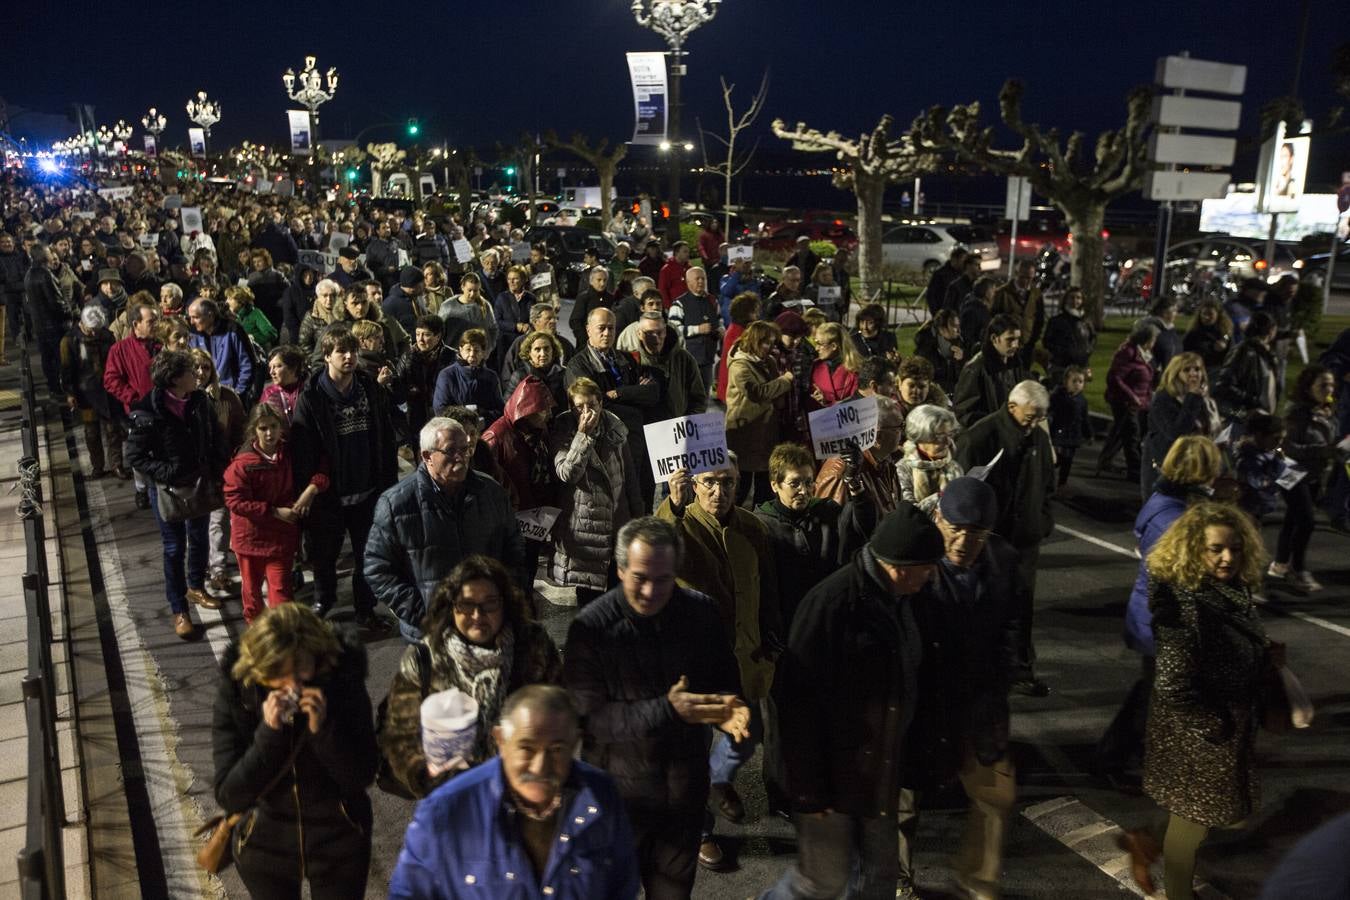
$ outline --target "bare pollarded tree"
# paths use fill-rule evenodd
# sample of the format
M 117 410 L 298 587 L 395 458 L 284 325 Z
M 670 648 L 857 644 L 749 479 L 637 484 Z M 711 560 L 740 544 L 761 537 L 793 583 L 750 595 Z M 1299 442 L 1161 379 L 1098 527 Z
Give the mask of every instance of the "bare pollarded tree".
M 585 161 L 596 169 L 601 195 L 601 230 L 608 229 L 613 211 L 612 193 L 619 163 L 627 156 L 628 144 L 618 143 L 610 151 L 608 139 L 602 138 L 593 144 L 586 136 L 574 132 L 568 142 L 561 141 L 551 130 L 545 137 L 545 143 L 555 148 L 569 152 Z
M 979 102 L 950 108 L 934 107 L 915 119 L 908 137 L 925 151 L 953 156 L 955 160 L 997 174 L 1027 178 L 1034 192 L 1045 197 L 1063 213 L 1073 241 L 1071 283 L 1083 287 L 1087 308 L 1099 327 L 1104 313 L 1105 291 L 1103 223 L 1106 207 L 1115 199 L 1140 189 L 1150 168 L 1147 151 L 1152 95 L 1148 87 L 1135 88 L 1126 98 L 1126 121 L 1122 127 L 1102 132 L 1089 152 L 1084 132 L 1074 131 L 1063 141 L 1058 130 L 1026 122 L 1022 115 L 1023 85 L 1018 80 L 1007 81 L 999 94 L 1001 122 L 1023 141 L 1021 146 L 1003 150 L 995 146 L 994 127 L 981 124 Z
M 871 131 L 856 138 L 847 138 L 834 131 L 824 133 L 800 123 L 789 129 L 781 119 L 774 121 L 772 128 L 777 137 L 792 141 L 794 149 L 810 152 L 834 152 L 844 168 L 833 176 L 835 186 L 853 192 L 857 200 L 859 244 L 859 271 L 863 295 L 869 298 L 882 288 L 882 214 L 885 190 L 888 185 L 908 181 L 935 168 L 940 160 L 940 155 L 918 147 L 909 134 L 891 135 L 894 118 L 886 113 Z
M 768 71 L 762 77 L 759 88 L 744 111 L 737 114 L 734 108 L 732 96 L 736 85 L 727 83 L 725 77 L 720 78 L 727 119 L 728 132 L 725 137 L 702 129 L 701 120 L 698 124 L 705 168 L 721 175 L 724 179 L 725 187 L 723 205 L 724 211 L 723 235 L 730 235 L 730 225 L 733 179 L 748 166 L 758 146 L 758 140 L 747 150 L 737 154 L 736 143 L 741 133 L 752 126 L 762 110 L 768 91 Z M 716 163 L 710 162 L 706 142 L 709 138 L 721 145 L 726 156 Z

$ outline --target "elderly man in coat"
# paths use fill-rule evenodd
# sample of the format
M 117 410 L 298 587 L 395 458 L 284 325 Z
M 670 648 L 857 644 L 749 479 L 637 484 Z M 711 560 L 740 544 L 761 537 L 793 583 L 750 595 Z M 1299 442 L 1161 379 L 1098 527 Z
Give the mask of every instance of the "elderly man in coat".
M 751 757 L 764 729 L 758 704 L 768 696 L 774 673 L 774 661 L 782 640 L 775 557 L 766 526 L 749 511 L 735 504 L 739 472 L 733 453 L 730 467 L 690 476 L 687 470 L 676 471 L 670 481 L 670 494 L 656 511 L 656 516 L 677 526 L 687 549 L 677 575 L 680 584 L 710 596 L 718 607 L 725 632 L 733 647 L 740 671 L 743 696 L 752 709 L 750 738 L 742 741 L 723 740 L 715 743 L 710 757 L 711 805 L 731 823 L 742 821 L 745 809 L 733 785 L 736 772 Z M 700 863 L 715 871 L 722 866 L 722 852 L 711 837 L 711 821 L 700 854 Z

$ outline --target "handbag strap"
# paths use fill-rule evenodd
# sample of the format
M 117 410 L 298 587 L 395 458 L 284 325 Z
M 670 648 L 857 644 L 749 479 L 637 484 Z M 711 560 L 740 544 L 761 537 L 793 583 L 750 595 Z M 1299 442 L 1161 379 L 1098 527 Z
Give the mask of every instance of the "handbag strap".
M 306 733 L 302 732 L 300 738 L 294 743 L 285 763 L 269 781 L 258 793 L 252 805 L 256 805 L 278 785 L 292 767 L 306 740 Z

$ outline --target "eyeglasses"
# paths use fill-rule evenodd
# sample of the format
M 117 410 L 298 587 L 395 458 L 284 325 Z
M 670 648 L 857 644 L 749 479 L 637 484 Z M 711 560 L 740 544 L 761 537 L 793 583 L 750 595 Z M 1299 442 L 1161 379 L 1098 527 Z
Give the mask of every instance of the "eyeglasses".
M 498 597 L 479 603 L 475 603 L 462 600 L 455 600 L 452 607 L 456 613 L 467 617 L 473 617 L 476 613 L 485 616 L 493 615 L 501 611 L 503 605 L 502 598 Z
M 810 490 L 814 488 L 815 484 L 815 480 L 811 478 L 793 478 L 791 479 L 786 479 L 781 483 L 789 489 L 794 491 L 799 490 Z
M 449 445 L 444 448 L 434 448 L 430 453 L 441 453 L 451 458 L 463 458 L 468 456 L 471 452 L 469 444 L 463 445 Z
M 737 478 L 712 478 L 708 479 L 694 480 L 695 486 L 701 487 L 706 490 L 712 491 L 718 489 L 724 492 L 730 492 L 734 490 L 737 484 Z

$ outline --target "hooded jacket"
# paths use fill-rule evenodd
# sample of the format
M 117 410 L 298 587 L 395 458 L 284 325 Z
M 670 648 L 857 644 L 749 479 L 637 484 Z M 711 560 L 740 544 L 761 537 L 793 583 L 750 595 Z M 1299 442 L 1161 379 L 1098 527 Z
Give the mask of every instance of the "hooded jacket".
M 505 477 L 505 484 L 515 509 L 522 510 L 554 505 L 557 481 L 551 476 L 546 483 L 541 483 L 531 474 L 539 472 L 542 465 L 551 475 L 553 464 L 549 448 L 547 423 L 529 439 L 526 435 L 527 427 L 520 420 L 537 412 L 551 412 L 556 407 L 549 386 L 535 376 L 526 376 L 516 387 L 506 402 L 503 414 L 483 433 L 482 440 L 489 449 Z
M 230 515 L 230 546 L 238 554 L 286 559 L 298 549 L 300 524 L 283 522 L 273 514 L 277 508 L 291 507 L 301 492 L 294 475 L 293 451 L 288 441 L 279 442 L 275 458 L 268 460 L 252 443 L 237 454 L 226 469 L 224 479 L 224 500 Z M 326 472 L 316 470 L 304 487 L 314 486 L 320 494 L 327 490 L 329 482 Z

